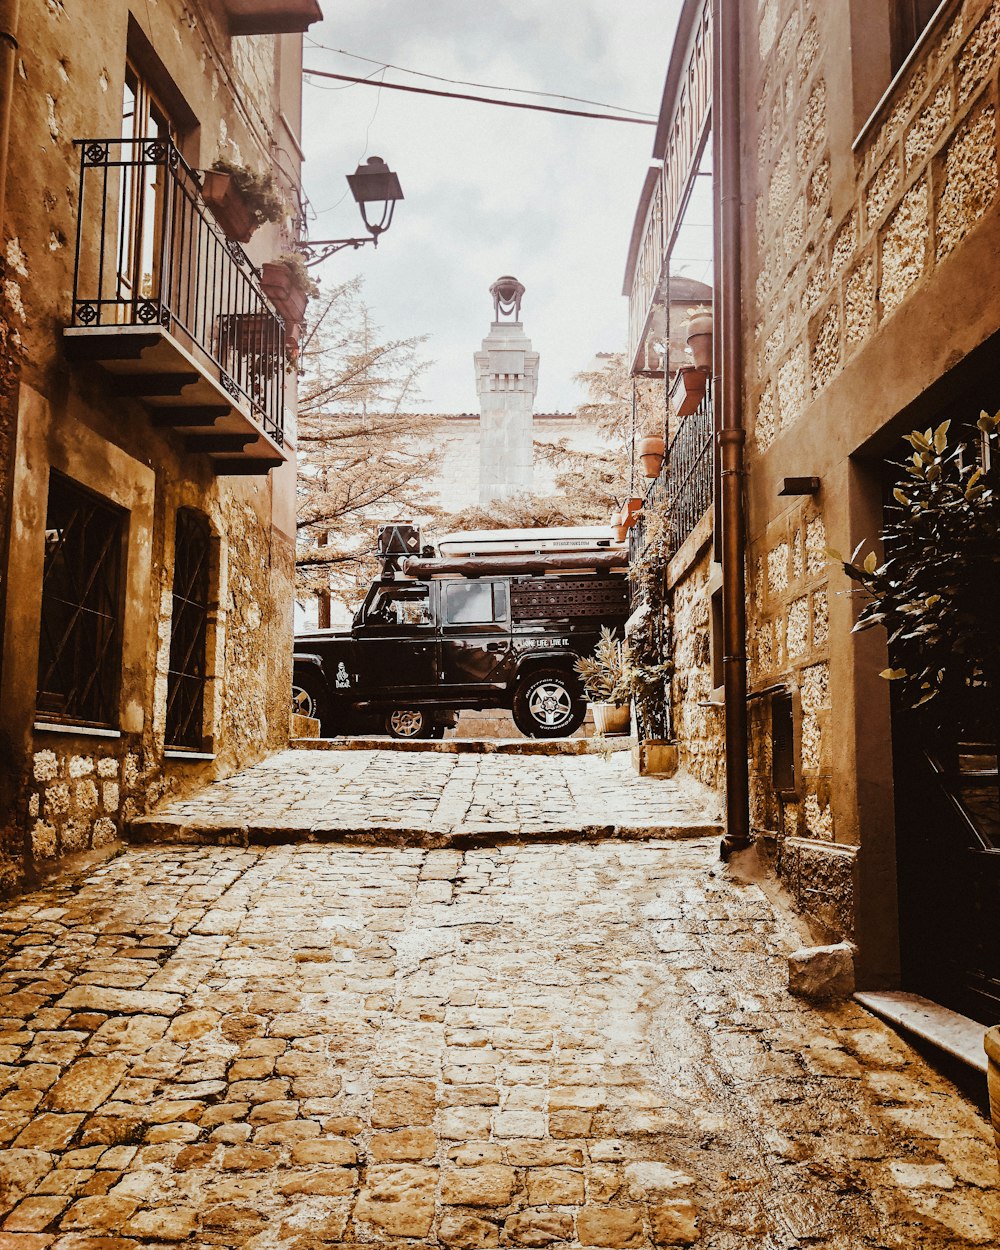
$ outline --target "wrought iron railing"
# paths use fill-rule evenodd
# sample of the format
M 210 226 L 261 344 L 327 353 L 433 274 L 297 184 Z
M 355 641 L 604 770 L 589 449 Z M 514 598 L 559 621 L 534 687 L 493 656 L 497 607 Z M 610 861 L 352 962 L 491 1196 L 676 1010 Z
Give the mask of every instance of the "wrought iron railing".
M 665 462 L 666 494 L 669 523 L 669 556 L 674 556 L 713 502 L 715 437 L 711 385 L 709 379 L 705 396 L 697 410 L 682 419 L 670 443 Z
M 239 244 L 226 239 L 202 202 L 199 179 L 170 140 L 90 139 L 77 141 L 81 155 L 72 325 L 85 327 L 114 326 L 163 327 L 178 339 L 235 400 L 246 402 L 255 421 L 279 444 L 283 441 L 285 343 L 283 323 L 267 301 L 254 267 Z
M 665 506 L 666 518 L 666 559 L 673 558 L 713 502 L 715 438 L 711 383 L 709 379 L 705 397 L 697 410 L 682 419 L 669 445 L 661 472 L 650 484 L 644 497 L 643 507 L 629 533 L 629 561 L 633 603 L 638 600 L 637 570 L 649 543 L 647 516 Z

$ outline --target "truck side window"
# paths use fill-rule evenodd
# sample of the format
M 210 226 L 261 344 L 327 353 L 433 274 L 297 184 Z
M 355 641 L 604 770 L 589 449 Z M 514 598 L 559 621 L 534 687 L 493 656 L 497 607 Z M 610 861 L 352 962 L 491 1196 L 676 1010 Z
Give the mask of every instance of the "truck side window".
M 445 585 L 445 621 L 450 624 L 483 624 L 503 621 L 506 617 L 506 585 L 501 582 L 470 581 Z

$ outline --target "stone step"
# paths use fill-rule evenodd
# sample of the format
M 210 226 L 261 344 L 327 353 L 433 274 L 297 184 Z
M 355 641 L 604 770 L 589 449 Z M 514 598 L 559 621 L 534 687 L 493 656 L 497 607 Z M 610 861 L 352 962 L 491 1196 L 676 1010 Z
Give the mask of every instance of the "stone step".
M 293 738 L 289 744 L 290 749 L 341 751 L 367 750 L 461 754 L 469 753 L 544 756 L 570 756 L 627 752 L 635 745 L 635 739 L 626 735 L 606 737 L 554 739 L 549 740 L 524 738 L 506 739 L 447 738 L 442 740 L 424 739 L 397 739 L 382 737 Z
M 916 994 L 901 991 L 857 992 L 854 999 L 878 1017 L 894 1025 L 902 1032 L 920 1038 L 972 1068 L 985 1074 L 987 1070 L 987 1057 L 984 1049 L 985 1025 Z
M 326 822 L 305 827 L 299 821 L 240 824 L 223 821 L 182 821 L 165 814 L 137 820 L 128 827 L 128 840 L 135 844 L 216 845 L 241 847 L 308 843 L 371 846 L 409 846 L 433 849 L 453 847 L 459 849 L 497 845 L 565 842 L 574 843 L 614 840 L 631 841 L 663 841 L 720 837 L 724 831 L 721 823 L 679 823 L 643 825 L 603 824 L 569 827 L 556 824 L 537 824 L 513 830 L 498 824 L 465 822 L 458 825 L 366 825 L 340 825 Z

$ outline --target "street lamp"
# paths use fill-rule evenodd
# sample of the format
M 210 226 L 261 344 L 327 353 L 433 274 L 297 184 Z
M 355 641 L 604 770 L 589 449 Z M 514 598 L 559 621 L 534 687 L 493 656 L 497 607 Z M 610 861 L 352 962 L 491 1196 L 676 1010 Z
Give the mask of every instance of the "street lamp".
M 309 267 L 320 263 L 336 252 L 348 247 L 357 249 L 368 243 L 377 246 L 379 238 L 391 225 L 396 201 L 404 199 L 398 178 L 381 157 L 372 156 L 347 178 L 352 195 L 359 206 L 364 224 L 369 233 L 368 237 L 303 241 L 296 245 Z M 368 206 L 381 204 L 381 218 L 377 222 L 369 219 Z M 379 211 L 376 206 L 372 212 L 373 220 Z

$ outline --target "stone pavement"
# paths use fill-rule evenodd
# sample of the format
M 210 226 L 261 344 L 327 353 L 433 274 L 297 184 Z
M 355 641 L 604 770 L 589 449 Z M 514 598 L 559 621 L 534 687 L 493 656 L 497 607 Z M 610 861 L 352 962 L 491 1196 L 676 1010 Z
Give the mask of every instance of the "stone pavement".
M 1000 1245 L 1000 1203 L 991 1133 L 977 1111 L 880 1022 L 852 1003 L 817 1011 L 786 993 L 784 955 L 800 939 L 759 888 L 719 868 L 716 840 L 534 844 L 458 849 L 304 844 L 262 848 L 178 847 L 133 849 L 81 879 L 46 887 L 0 912 L 0 1062 L 0 1250 L 133 1250 L 170 1247 L 317 1250 L 326 1246 L 466 1250 L 482 1247 L 640 1248 L 694 1245 L 710 1250 L 923 1250 Z
M 674 837 L 720 833 L 718 801 L 710 790 L 689 778 L 660 779 L 636 776 L 627 753 L 530 755 L 498 753 L 449 753 L 436 742 L 417 752 L 382 749 L 288 750 L 275 755 L 229 779 L 208 786 L 193 797 L 167 805 L 154 816 L 133 826 L 134 839 L 156 842 L 212 842 L 238 845 L 305 840 L 393 841 L 429 846 L 550 837 Z

